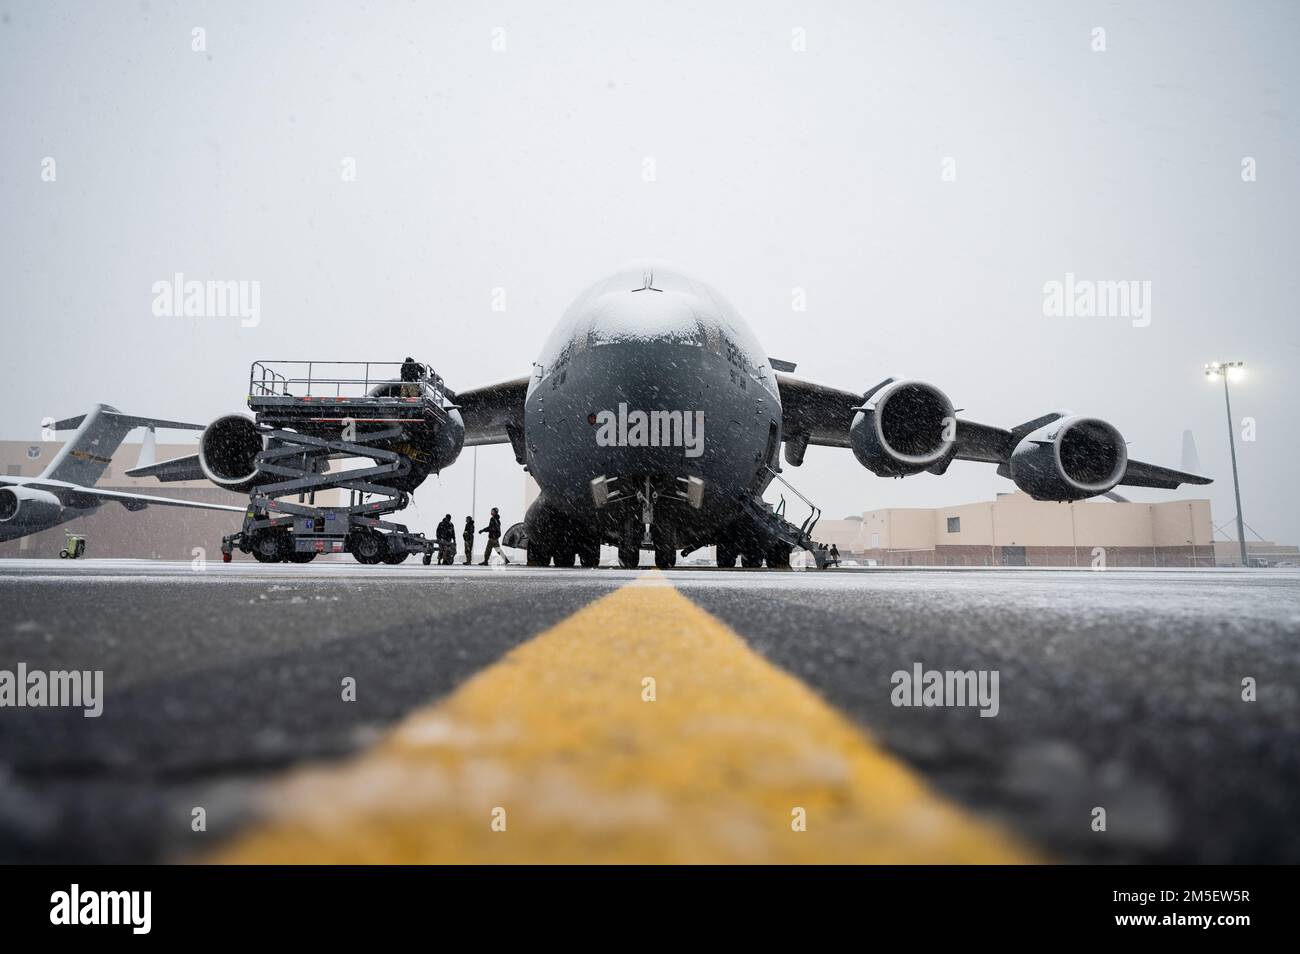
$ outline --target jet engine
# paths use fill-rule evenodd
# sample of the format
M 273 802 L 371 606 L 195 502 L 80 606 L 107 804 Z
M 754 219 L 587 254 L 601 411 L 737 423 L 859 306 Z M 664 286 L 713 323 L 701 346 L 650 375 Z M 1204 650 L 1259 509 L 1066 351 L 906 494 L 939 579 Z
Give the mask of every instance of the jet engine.
M 276 478 L 260 478 L 256 458 L 267 445 L 267 439 L 250 417 L 238 414 L 231 414 L 216 419 L 203 431 L 199 444 L 199 463 L 203 473 L 209 480 L 221 487 L 233 491 L 245 491 L 260 483 L 265 483 Z
M 36 524 L 56 522 L 63 508 L 58 498 L 49 492 L 20 486 L 0 488 L 0 522 L 11 522 L 21 514 L 24 521 Z
M 951 402 L 942 391 L 930 384 L 911 380 L 900 380 L 888 384 L 871 394 L 872 404 L 857 411 L 850 427 L 850 442 L 854 454 L 859 463 L 879 476 L 900 477 L 917 473 L 939 462 L 951 451 L 955 438 L 955 413 Z
M 246 415 L 232 414 L 215 419 L 204 431 L 199 442 L 199 465 L 204 475 L 216 485 L 232 491 L 246 491 L 256 486 L 290 478 L 262 474 L 257 463 L 258 455 L 275 442 Z M 431 472 L 436 472 L 457 460 L 464 443 L 464 425 L 458 410 L 449 406 L 436 426 L 414 421 L 399 428 L 397 433 L 371 445 L 401 455 L 408 464 L 401 473 L 370 478 L 375 484 L 409 492 L 419 486 Z M 294 426 L 305 433 L 330 440 L 339 438 L 339 420 L 332 418 L 320 418 Z M 392 429 L 388 424 L 358 423 L 356 439 L 364 443 L 367 429 Z M 324 473 L 325 460 L 319 465 Z
M 411 468 L 404 476 L 380 479 L 376 482 L 399 490 L 414 491 L 430 473 L 437 473 L 457 460 L 464 445 L 464 423 L 459 410 L 451 405 L 444 405 L 442 418 L 435 424 L 424 426 L 407 425 L 400 436 L 379 446 L 400 453 L 410 461 Z M 401 384 L 397 382 L 385 382 L 371 389 L 370 396 L 387 396 L 400 395 Z
M 1069 416 L 1057 420 L 1027 435 L 1013 450 L 1009 466 L 1009 476 L 1021 490 L 1038 500 L 1074 501 L 1109 492 L 1123 479 L 1128 463 L 1126 442 L 1116 428 L 1103 420 L 1080 416 Z

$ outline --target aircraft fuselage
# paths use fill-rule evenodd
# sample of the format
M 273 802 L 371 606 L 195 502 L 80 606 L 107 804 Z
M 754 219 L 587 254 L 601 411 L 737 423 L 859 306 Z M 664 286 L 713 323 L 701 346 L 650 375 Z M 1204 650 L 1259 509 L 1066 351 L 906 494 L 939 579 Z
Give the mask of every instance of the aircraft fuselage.
M 739 516 L 742 497 L 761 494 L 775 468 L 780 442 L 781 406 L 774 372 L 754 336 L 735 309 L 714 290 L 676 272 L 647 268 L 622 271 L 591 287 L 571 305 L 536 362 L 525 405 L 525 460 L 541 491 L 541 505 L 529 518 L 529 536 L 539 529 L 539 513 L 547 511 L 596 530 L 604 542 L 616 542 L 645 517 L 647 482 L 654 499 L 652 529 L 679 549 L 709 543 Z M 697 507 L 683 498 L 691 480 L 703 484 Z

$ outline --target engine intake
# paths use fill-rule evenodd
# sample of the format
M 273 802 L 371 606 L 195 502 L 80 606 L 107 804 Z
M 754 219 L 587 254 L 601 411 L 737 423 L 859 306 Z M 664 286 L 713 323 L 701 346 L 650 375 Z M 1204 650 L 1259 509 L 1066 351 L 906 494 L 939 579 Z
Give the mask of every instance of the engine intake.
M 236 413 L 215 419 L 203 432 L 199 444 L 199 462 L 204 475 L 218 486 L 235 491 L 247 490 L 261 482 L 255 457 L 267 446 L 267 440 L 250 418 Z
M 1126 443 L 1117 429 L 1101 419 L 1073 416 L 1060 419 L 1026 436 L 1012 452 L 1009 468 L 1011 478 L 1021 490 L 1038 500 L 1068 501 L 1079 500 L 1108 492 L 1118 484 L 1126 472 L 1128 459 Z
M 24 523 L 37 523 L 52 522 L 58 519 L 63 509 L 62 505 L 55 495 L 45 491 L 18 486 L 0 489 L 0 523 L 10 522 L 22 515 Z
M 875 394 L 873 407 L 858 411 L 850 425 L 850 442 L 854 455 L 863 466 L 880 476 L 898 477 L 917 473 L 937 463 L 951 451 L 955 438 L 955 414 L 951 401 L 937 387 L 923 382 L 904 380 L 890 384 Z

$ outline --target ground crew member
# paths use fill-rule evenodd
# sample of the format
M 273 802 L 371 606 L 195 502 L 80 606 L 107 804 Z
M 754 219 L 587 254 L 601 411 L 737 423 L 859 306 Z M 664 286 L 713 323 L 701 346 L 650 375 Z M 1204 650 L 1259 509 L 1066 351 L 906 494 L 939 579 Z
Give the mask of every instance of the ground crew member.
M 498 509 L 494 507 L 491 511 L 491 516 L 488 526 L 479 533 L 488 533 L 488 539 L 484 559 L 480 565 L 487 565 L 492 551 L 495 548 L 507 564 L 511 562 L 500 547 L 501 524 Z
M 836 566 L 840 566 L 840 555 L 836 545 L 832 544 L 830 548 L 830 565 Z
M 472 555 L 475 531 L 475 523 L 472 516 L 467 516 L 462 538 L 465 545 L 465 556 L 464 562 L 467 566 L 472 563 Z
M 408 397 L 418 397 L 420 393 L 419 381 L 422 376 L 423 367 L 411 357 L 407 356 L 401 367 L 402 395 Z
M 446 514 L 436 529 L 436 536 L 439 546 L 439 565 L 453 565 L 456 549 L 454 527 L 450 514 Z

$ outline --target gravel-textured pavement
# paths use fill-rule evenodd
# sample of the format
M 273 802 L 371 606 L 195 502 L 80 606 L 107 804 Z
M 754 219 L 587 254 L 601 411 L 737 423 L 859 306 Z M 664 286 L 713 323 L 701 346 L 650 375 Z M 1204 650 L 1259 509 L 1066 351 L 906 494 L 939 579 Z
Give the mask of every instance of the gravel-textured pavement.
M 688 598 L 729 625 L 769 661 L 805 682 L 953 800 L 998 819 L 1051 857 L 1083 861 L 1294 862 L 1300 854 L 1300 575 L 1294 571 L 831 570 L 823 573 L 684 569 L 665 574 Z M 444 695 L 521 643 L 638 576 L 635 571 L 235 564 L 195 570 L 188 564 L 98 560 L 69 563 L 11 560 L 0 563 L 0 668 L 104 670 L 104 715 L 87 720 L 78 709 L 0 708 L 0 861 L 151 861 L 192 854 L 191 808 L 205 806 L 208 841 L 217 843 L 247 822 L 250 799 L 262 783 L 304 760 L 338 757 L 368 746 L 397 718 Z M 890 674 L 919 664 L 926 670 L 997 670 L 999 714 L 982 719 L 976 708 L 895 706 Z M 1243 701 L 1243 678 L 1256 680 L 1257 701 Z M 1106 809 L 1107 831 L 1091 828 L 1096 807 Z M 341 685 L 355 678 L 356 702 L 343 702 Z

